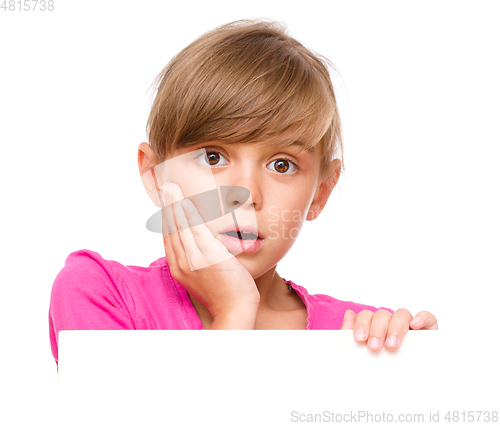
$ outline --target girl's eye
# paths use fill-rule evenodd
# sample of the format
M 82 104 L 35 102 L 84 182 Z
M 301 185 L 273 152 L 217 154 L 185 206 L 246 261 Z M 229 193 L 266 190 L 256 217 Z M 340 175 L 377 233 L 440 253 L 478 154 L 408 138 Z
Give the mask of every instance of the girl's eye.
M 208 149 L 204 155 L 201 155 L 196 158 L 205 166 L 209 166 L 209 167 L 218 165 L 227 164 L 228 162 L 222 154 L 216 151 L 208 151 Z M 226 162 L 224 163 L 219 163 L 223 158 Z
M 272 166 L 274 170 L 281 174 L 289 174 L 293 173 L 296 169 L 296 167 L 294 163 L 285 159 L 277 159 L 268 164 L 271 165 L 274 163 L 274 166 Z

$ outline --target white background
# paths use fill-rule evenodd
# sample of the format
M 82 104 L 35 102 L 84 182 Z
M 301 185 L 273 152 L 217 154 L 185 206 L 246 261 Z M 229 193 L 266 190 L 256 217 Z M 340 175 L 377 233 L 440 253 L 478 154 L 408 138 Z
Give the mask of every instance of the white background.
M 333 411 L 337 414 L 348 414 L 343 424 L 355 423 L 348 413 L 362 411 L 387 414 L 386 421 L 375 420 L 360 423 L 382 425 L 391 424 L 389 414 L 394 416 L 393 421 L 401 423 L 398 414 L 422 415 L 417 421 L 405 418 L 406 423 L 437 426 L 429 421 L 429 413 L 440 412 L 440 424 L 457 424 L 458 419 L 446 421 L 447 412 L 465 412 L 460 419 L 469 418 L 466 424 L 477 423 L 479 411 L 500 412 L 500 401 L 493 385 L 500 380 L 498 359 L 500 331 L 466 331 L 462 330 L 410 331 L 397 353 L 386 351 L 368 354 L 366 347 L 355 342 L 350 331 L 315 330 L 306 332 L 301 330 L 217 331 L 210 333 L 194 333 L 188 330 L 134 331 L 61 331 L 59 338 L 60 357 L 59 374 L 62 425 L 176 425 L 280 426 L 294 424 L 293 411 L 303 414 Z M 471 344 L 456 350 L 456 341 L 464 337 Z M 481 362 L 470 362 L 477 357 L 477 347 L 482 348 Z M 264 348 L 266 355 L 264 362 L 258 362 Z M 481 424 L 488 422 L 486 413 L 482 413 Z M 104 412 L 96 418 L 95 413 L 100 406 Z M 297 353 L 299 344 L 308 349 Z M 203 362 L 200 362 L 200 347 L 203 348 Z M 209 422 L 209 418 L 217 418 L 217 423 Z
M 56 0 L 54 12 L 0 12 L 1 65 L 0 70 L 0 117 L 2 208 L 2 267 L 0 309 L 2 328 L 2 384 L 13 399 L 8 405 L 21 416 L 51 415 L 49 400 L 57 382 L 56 367 L 50 351 L 47 314 L 52 283 L 70 252 L 85 248 L 124 264 L 146 266 L 164 254 L 160 235 L 147 232 L 145 222 L 157 210 L 145 193 L 137 168 L 137 147 L 146 138 L 145 127 L 150 105 L 149 85 L 171 57 L 205 31 L 237 19 L 266 17 L 286 22 L 292 36 L 333 62 L 341 75 L 335 78 L 344 130 L 346 171 L 323 213 L 315 222 L 307 222 L 296 244 L 278 267 L 279 274 L 307 288 L 310 293 L 325 293 L 340 299 L 393 308 L 406 307 L 414 314 L 425 309 L 437 314 L 441 330 L 498 330 L 496 291 L 500 282 L 499 170 L 500 134 L 498 126 L 500 90 L 499 29 L 497 2 L 421 1 L 417 3 L 389 1 L 228 2 L 98 1 L 73 2 Z M 29 412 L 22 408 L 28 399 L 34 404 Z

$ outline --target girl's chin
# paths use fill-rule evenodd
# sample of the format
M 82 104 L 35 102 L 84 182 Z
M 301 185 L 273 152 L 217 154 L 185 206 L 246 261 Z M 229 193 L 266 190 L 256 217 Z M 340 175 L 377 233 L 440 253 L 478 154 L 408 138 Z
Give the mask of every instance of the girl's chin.
M 258 260 L 247 255 L 243 253 L 235 256 L 240 262 L 248 271 L 254 280 L 258 279 L 264 275 L 276 266 L 276 262 L 274 264 L 262 261 L 262 259 Z

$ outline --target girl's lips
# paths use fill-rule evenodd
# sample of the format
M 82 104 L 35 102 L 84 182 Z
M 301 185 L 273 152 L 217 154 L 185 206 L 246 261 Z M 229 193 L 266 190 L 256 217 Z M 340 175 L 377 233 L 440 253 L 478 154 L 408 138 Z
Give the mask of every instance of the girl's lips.
M 226 233 L 232 231 L 237 231 L 249 233 L 253 233 L 254 234 L 262 239 L 265 237 L 259 232 L 257 228 L 251 225 L 241 225 L 235 226 L 234 224 L 220 231 L 221 234 Z
M 230 236 L 224 233 L 220 233 L 221 240 L 228 250 L 232 251 L 236 251 L 248 253 L 252 253 L 257 251 L 263 246 L 264 239 L 259 238 L 255 240 L 250 239 L 246 240 L 241 240 L 237 238 Z

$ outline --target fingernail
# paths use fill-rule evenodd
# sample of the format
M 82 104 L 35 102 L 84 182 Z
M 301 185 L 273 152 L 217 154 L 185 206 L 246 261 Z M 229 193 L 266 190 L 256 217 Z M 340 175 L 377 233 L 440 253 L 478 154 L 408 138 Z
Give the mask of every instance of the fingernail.
M 188 208 L 188 203 L 186 199 L 183 199 L 181 203 L 183 208 L 186 209 Z
M 398 343 L 398 340 L 396 336 L 389 336 L 387 340 L 387 346 L 392 347 L 397 347 Z
M 361 341 L 365 339 L 365 332 L 362 330 L 357 330 L 354 336 L 355 340 Z
M 422 320 L 420 318 L 416 317 L 417 318 L 412 319 L 411 323 L 412 327 L 420 327 L 422 323 Z
M 373 337 L 369 340 L 368 345 L 371 349 L 378 349 L 380 345 L 380 342 L 378 338 L 374 337 Z
M 164 199 L 167 203 L 170 203 L 172 191 L 172 189 L 169 184 L 166 184 L 162 186 L 162 191 Z

